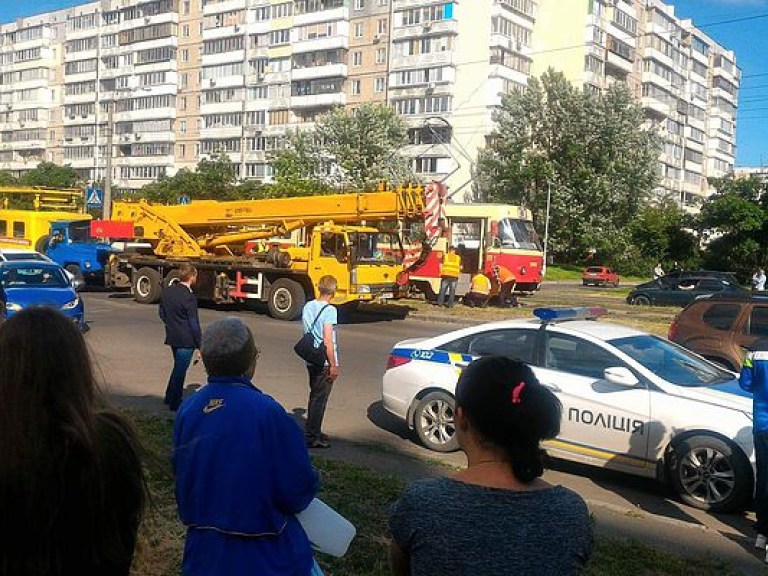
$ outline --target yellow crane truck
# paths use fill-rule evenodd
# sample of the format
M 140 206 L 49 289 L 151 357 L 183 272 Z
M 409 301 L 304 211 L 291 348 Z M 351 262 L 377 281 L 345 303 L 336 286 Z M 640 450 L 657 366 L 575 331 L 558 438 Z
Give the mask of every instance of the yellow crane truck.
M 254 301 L 266 302 L 271 316 L 290 321 L 299 316 L 305 302 L 317 295 L 316 286 L 322 275 L 333 275 L 339 283 L 334 303 L 341 304 L 397 297 L 402 289 L 397 283 L 397 276 L 403 269 L 403 251 L 398 231 L 391 223 L 424 219 L 425 200 L 423 188 L 410 186 L 364 193 L 237 201 L 196 200 L 186 205 L 155 205 L 145 202 L 113 202 L 112 219 L 133 224 L 133 239 L 150 245 L 152 250 L 136 253 L 114 254 L 107 266 L 106 285 L 119 288 L 130 287 L 135 301 L 142 303 L 158 303 L 163 286 L 178 281 L 178 266 L 183 262 L 192 262 L 199 272 L 195 292 L 199 299 L 220 303 Z

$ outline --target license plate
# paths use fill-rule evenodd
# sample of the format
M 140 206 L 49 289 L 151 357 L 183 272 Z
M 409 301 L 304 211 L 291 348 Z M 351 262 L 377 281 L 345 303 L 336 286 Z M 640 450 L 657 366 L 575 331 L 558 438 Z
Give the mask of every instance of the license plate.
M 385 293 L 381 293 L 379 297 L 382 299 L 392 299 L 394 298 L 394 294 L 391 292 L 383 292 Z

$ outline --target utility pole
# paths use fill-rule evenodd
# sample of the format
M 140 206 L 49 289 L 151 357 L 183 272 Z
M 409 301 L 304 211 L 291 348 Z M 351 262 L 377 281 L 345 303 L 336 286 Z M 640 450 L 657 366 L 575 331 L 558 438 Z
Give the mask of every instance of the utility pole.
M 547 182 L 547 197 L 546 208 L 545 225 L 544 240 L 543 253 L 542 276 L 546 276 L 548 257 L 548 242 L 549 226 L 550 216 L 551 194 L 551 183 Z
M 114 122 L 114 110 L 116 103 L 114 98 L 108 102 L 107 138 L 105 171 L 104 180 L 102 219 L 109 220 L 111 216 L 112 168 L 113 146 Z

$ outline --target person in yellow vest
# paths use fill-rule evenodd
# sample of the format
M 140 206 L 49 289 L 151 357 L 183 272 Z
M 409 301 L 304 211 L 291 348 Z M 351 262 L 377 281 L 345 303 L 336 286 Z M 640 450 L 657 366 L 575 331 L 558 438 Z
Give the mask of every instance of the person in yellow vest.
M 492 285 L 491 284 L 491 280 L 485 275 L 481 268 L 472 278 L 469 292 L 464 297 L 464 304 L 470 307 L 486 307 L 489 299 Z
M 513 293 L 514 288 L 516 284 L 516 277 L 510 270 L 503 266 L 494 264 L 493 269 L 494 278 L 498 285 L 498 305 L 501 307 L 518 307 L 519 303 Z
M 461 268 L 461 258 L 456 252 L 455 247 L 449 246 L 443 257 L 441 268 L 441 282 L 437 305 L 450 308 L 454 306 L 455 294 Z

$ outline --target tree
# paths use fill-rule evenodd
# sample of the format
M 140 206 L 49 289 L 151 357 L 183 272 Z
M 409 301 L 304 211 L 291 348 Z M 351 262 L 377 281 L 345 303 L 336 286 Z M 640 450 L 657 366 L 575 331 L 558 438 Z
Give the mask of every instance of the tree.
M 407 143 L 407 127 L 391 107 L 380 104 L 366 103 L 354 109 L 336 107 L 318 120 L 314 129 L 310 131 L 294 131 L 287 134 L 272 163 L 276 178 L 276 189 L 290 192 L 297 189 L 312 192 L 326 192 L 336 188 L 358 190 L 369 189 L 382 180 L 398 184 L 413 179 L 406 160 L 398 150 Z
M 41 162 L 37 167 L 27 172 L 19 179 L 19 183 L 23 185 L 34 186 L 42 186 L 62 188 L 74 188 L 83 184 L 76 171 L 70 165 L 60 166 L 51 162 Z
M 616 83 L 604 93 L 595 94 L 577 89 L 561 73 L 550 70 L 539 79 L 530 78 L 526 92 L 503 95 L 501 107 L 494 115 L 495 129 L 492 135 L 493 146 L 479 154 L 478 170 L 483 193 L 491 200 L 526 206 L 532 209 L 537 230 L 542 231 L 546 212 L 547 190 L 551 189 L 550 232 L 549 244 L 553 252 L 568 262 L 578 260 L 588 252 L 597 251 L 605 262 L 617 258 L 629 247 L 628 225 L 646 203 L 658 181 L 658 138 L 645 128 L 643 112 L 625 85 Z
M 699 224 L 708 242 L 704 256 L 704 265 L 710 268 L 733 271 L 742 279 L 748 279 L 756 267 L 765 267 L 768 262 L 768 195 L 768 185 L 758 177 L 752 176 L 748 178 L 737 178 L 729 177 L 711 180 L 710 184 L 718 190 L 704 202 L 699 219 Z
M 249 197 L 255 193 L 256 189 L 253 184 L 243 185 L 237 181 L 237 168 L 226 155 L 215 155 L 208 159 L 201 159 L 194 170 L 184 169 L 179 170 L 173 177 L 162 177 L 158 180 L 141 188 L 136 194 L 153 202 L 169 204 L 175 204 L 181 196 L 188 196 L 194 199 L 204 199 L 227 200 Z

